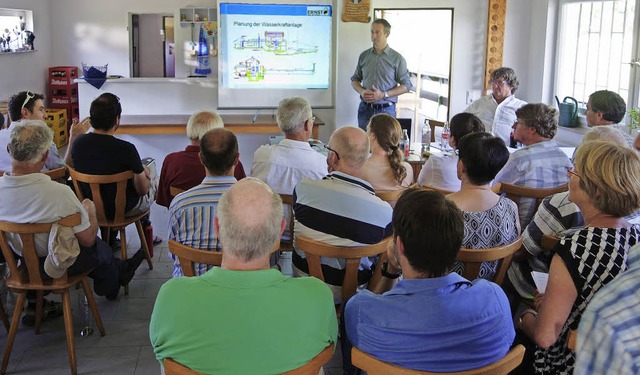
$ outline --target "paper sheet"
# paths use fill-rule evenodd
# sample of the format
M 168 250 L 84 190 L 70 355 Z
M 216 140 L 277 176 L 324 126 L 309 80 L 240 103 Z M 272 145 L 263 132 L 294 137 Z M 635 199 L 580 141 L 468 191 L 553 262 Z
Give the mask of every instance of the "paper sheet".
M 531 273 L 536 287 L 540 293 L 545 293 L 546 288 L 549 276 L 548 273 L 544 273 L 536 271 L 532 271 Z

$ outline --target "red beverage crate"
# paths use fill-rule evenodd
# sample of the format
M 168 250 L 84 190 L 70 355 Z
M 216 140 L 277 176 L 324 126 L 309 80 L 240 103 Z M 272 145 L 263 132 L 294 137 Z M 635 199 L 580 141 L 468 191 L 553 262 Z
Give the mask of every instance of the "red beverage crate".
M 60 86 L 69 85 L 74 83 L 74 79 L 78 78 L 78 68 L 70 66 L 60 66 L 56 67 L 49 67 L 49 85 L 55 85 Z

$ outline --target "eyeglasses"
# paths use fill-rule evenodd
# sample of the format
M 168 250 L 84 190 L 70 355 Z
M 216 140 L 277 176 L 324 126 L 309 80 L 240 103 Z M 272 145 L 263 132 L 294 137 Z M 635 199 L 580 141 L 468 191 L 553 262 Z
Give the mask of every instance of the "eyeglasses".
M 335 154 L 337 159 L 340 160 L 340 158 L 339 154 L 335 150 L 331 148 L 327 145 L 325 144 L 324 146 L 328 151 L 336 153 Z
M 571 168 L 568 168 L 567 171 L 568 176 L 570 177 L 570 175 L 574 175 L 579 178 L 581 178 L 581 176 L 573 170 L 572 166 Z
M 311 121 L 309 122 L 314 123 L 316 119 L 316 118 L 317 117 L 313 116 L 306 121 Z
M 490 80 L 489 83 L 494 86 L 502 86 L 506 83 L 502 80 Z
M 26 98 L 23 103 L 21 107 L 21 109 L 24 109 L 28 102 L 35 97 L 35 94 L 29 91 L 27 91 L 26 94 Z

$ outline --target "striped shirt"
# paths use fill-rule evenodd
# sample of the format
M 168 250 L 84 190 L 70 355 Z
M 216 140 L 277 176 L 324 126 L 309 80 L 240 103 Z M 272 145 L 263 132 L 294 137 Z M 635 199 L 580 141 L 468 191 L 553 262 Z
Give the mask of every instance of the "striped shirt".
M 376 196 L 374 190 L 367 181 L 339 172 L 332 172 L 322 180 L 316 180 L 304 179 L 296 186 L 293 197 L 295 220 L 294 232 L 295 236 L 304 236 L 320 242 L 338 246 L 357 246 L 377 243 L 392 234 L 392 227 L 391 223 L 392 213 L 391 206 Z M 322 257 L 321 263 L 336 269 L 345 269 L 344 260 Z M 369 269 L 372 263 L 368 258 L 362 258 L 361 267 Z M 296 250 L 299 256 L 304 257 L 304 253 Z
M 214 230 L 214 219 L 216 207 L 221 195 L 237 181 L 233 176 L 206 176 L 202 183 L 174 197 L 169 207 L 168 238 L 197 249 L 221 251 L 221 247 Z M 168 253 L 174 261 L 174 269 L 172 277 L 184 276 L 179 261 L 175 255 Z M 202 275 L 212 267 L 195 263 L 196 275 Z
M 575 374 L 602 374 L 631 375 L 640 373 L 640 295 L 637 291 L 640 287 L 640 244 L 629 249 L 628 269 L 600 290 L 590 302 L 582 316 L 578 330 Z
M 566 154 L 557 146 L 556 141 L 550 140 L 532 144 L 516 151 L 511 155 L 507 163 L 495 177 L 494 183 L 503 182 L 531 188 L 551 188 L 559 186 L 568 182 L 567 169 L 573 166 Z M 523 229 L 527 226 L 535 213 L 535 198 L 520 198 L 518 203 L 520 223 Z

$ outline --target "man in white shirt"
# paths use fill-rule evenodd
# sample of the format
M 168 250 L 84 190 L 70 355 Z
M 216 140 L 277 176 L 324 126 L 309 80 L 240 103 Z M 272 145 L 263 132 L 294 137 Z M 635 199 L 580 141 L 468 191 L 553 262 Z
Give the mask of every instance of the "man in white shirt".
M 277 123 L 285 138 L 276 145 L 267 145 L 259 147 L 255 152 L 250 175 L 263 181 L 277 193 L 291 195 L 298 181 L 307 178 L 318 180 L 327 175 L 328 171 L 325 156 L 312 149 L 308 141 L 312 131 L 314 119 L 310 105 L 306 99 L 298 97 L 294 97 L 281 100 L 277 112 Z M 282 237 L 284 241 L 290 239 L 289 226 L 287 225 Z M 290 209 L 287 205 L 284 209 L 284 216 L 288 221 Z
M 464 112 L 468 112 L 474 114 L 480 118 L 484 124 L 487 131 L 502 139 L 508 146 L 510 143 L 510 136 L 513 124 L 516 119 L 515 111 L 527 103 L 523 100 L 517 99 L 514 95 L 520 85 L 513 69 L 506 67 L 501 67 L 492 72 L 490 76 L 490 81 L 492 88 L 492 93 L 474 101 Z
M 628 126 L 618 124 L 622 121 L 626 113 L 626 104 L 623 98 L 618 94 L 612 91 L 606 90 L 600 90 L 591 94 L 587 103 L 587 108 L 585 114 L 587 124 L 589 127 L 606 126 L 620 130 L 624 135 L 628 145 L 632 147 L 634 143 L 634 138 L 629 134 Z

